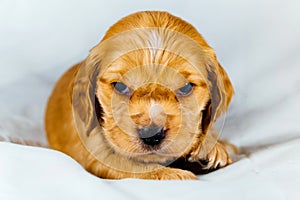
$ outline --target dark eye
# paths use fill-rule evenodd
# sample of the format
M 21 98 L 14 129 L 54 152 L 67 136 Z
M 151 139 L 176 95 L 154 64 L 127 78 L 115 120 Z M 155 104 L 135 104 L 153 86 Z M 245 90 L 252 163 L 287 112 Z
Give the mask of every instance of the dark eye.
M 186 83 L 185 86 L 184 86 L 176 91 L 176 95 L 184 97 L 185 96 L 187 96 L 191 94 L 192 93 L 194 84 L 190 83 Z
M 116 82 L 112 83 L 112 84 L 116 92 L 122 95 L 130 95 L 131 93 L 131 89 L 130 91 L 129 87 L 127 87 L 124 83 L 120 82 Z

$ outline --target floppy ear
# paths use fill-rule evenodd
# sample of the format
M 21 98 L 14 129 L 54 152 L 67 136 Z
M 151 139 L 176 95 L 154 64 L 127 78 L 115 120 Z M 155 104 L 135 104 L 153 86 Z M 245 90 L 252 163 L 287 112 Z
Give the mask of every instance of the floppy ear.
M 72 99 L 73 113 L 75 120 L 76 127 L 80 129 L 78 132 L 84 131 L 85 135 L 89 136 L 90 132 L 102 121 L 101 117 L 102 113 L 102 108 L 95 94 L 96 90 L 96 82 L 99 72 L 99 67 L 100 61 L 95 64 L 89 64 L 87 60 L 82 63 L 79 69 L 73 85 L 73 92 Z
M 214 62 L 206 67 L 208 81 L 209 83 L 210 99 L 206 106 L 206 107 L 202 113 L 202 132 L 205 133 L 215 120 L 221 115 L 225 112 L 227 111 L 229 104 L 234 93 L 233 87 L 227 74 L 225 71 L 216 59 L 215 58 L 215 62 Z

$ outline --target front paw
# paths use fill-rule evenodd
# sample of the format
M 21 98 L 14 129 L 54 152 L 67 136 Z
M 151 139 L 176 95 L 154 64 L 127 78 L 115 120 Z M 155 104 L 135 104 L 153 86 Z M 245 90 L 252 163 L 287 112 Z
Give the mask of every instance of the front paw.
M 206 165 L 202 168 L 205 169 L 216 169 L 224 167 L 232 163 L 231 159 L 228 153 L 226 148 L 222 143 L 218 142 L 217 142 L 215 146 L 212 149 L 207 155 L 205 159 Z
M 191 162 L 199 162 L 202 167 L 202 169 L 216 169 L 224 167 L 232 163 L 230 156 L 228 153 L 226 148 L 225 145 L 220 142 L 217 142 L 212 149 L 205 155 L 207 156 L 200 155 L 192 157 L 190 159 Z
M 190 171 L 173 168 L 166 167 L 164 168 L 152 173 L 143 178 L 148 179 L 165 180 L 198 180 L 198 177 Z

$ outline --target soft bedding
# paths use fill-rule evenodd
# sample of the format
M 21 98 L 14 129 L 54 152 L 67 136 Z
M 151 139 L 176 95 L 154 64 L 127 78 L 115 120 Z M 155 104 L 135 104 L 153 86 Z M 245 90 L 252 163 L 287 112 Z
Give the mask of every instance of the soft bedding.
M 186 1 L 158 2 L 123 0 L 125 1 L 75 1 L 71 4 L 67 2 L 58 1 L 38 1 L 30 0 L 25 2 L 21 1 L 0 1 L 0 72 L 0 199 L 133 199 L 300 199 L 300 193 L 300 62 L 300 26 L 299 1 L 258 1 L 210 1 L 204 2 Z M 226 117 L 226 122 L 222 130 L 222 137 L 232 142 L 240 148 L 242 154 L 235 156 L 233 165 L 199 177 L 199 181 L 150 181 L 127 179 L 119 181 L 105 180 L 90 175 L 82 167 L 69 157 L 59 152 L 48 149 L 43 127 L 43 115 L 48 96 L 58 76 L 71 65 L 85 57 L 89 48 L 96 44 L 110 24 L 119 18 L 137 10 L 150 10 L 166 10 L 188 20 L 196 26 L 216 51 L 220 61 L 230 76 L 236 91 L 233 102 Z

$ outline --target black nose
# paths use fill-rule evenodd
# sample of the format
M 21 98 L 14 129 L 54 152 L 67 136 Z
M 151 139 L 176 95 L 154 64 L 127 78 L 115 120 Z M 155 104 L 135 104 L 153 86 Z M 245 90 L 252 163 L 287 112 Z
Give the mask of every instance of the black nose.
M 160 144 L 165 137 L 165 132 L 163 128 L 163 127 L 154 126 L 150 126 L 148 127 L 144 127 L 140 129 L 138 129 L 139 136 L 143 143 L 150 146 L 154 146 Z

